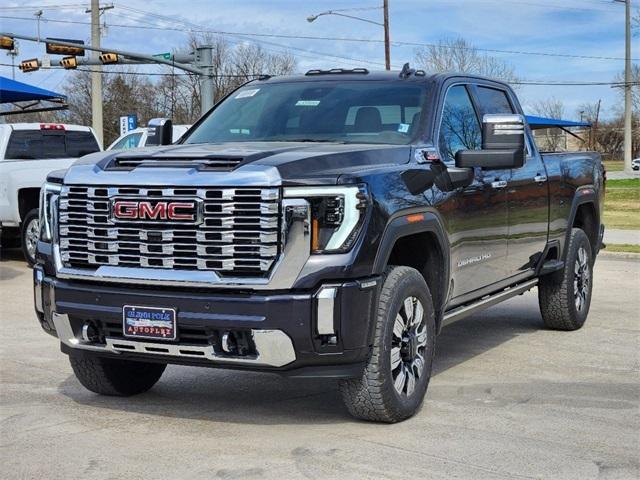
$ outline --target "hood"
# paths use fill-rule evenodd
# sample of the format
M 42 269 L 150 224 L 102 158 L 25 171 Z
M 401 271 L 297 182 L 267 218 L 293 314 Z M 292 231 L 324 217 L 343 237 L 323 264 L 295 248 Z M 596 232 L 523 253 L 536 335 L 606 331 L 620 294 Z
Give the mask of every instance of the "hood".
M 170 175 L 181 184 L 223 184 L 232 185 L 236 180 L 243 184 L 321 184 L 336 183 L 339 176 L 346 173 L 361 172 L 368 168 L 405 163 L 409 162 L 411 146 L 309 142 L 239 142 L 220 144 L 189 144 L 95 153 L 87 156 L 75 163 L 65 177 L 65 183 L 94 183 L 97 177 L 102 177 L 100 183 L 105 184 L 122 181 L 140 184 L 153 183 L 155 178 Z

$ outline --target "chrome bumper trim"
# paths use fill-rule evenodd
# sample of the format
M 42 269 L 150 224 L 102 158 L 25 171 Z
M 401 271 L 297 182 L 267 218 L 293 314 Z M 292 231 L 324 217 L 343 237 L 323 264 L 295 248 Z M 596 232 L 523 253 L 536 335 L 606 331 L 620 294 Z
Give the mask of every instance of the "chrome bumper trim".
M 334 316 L 334 305 L 338 287 L 332 286 L 325 286 L 320 289 L 316 295 L 317 309 L 317 331 L 318 335 L 335 335 Z
M 283 230 L 282 251 L 269 276 L 261 278 L 242 278 L 222 277 L 213 271 L 203 271 L 155 268 L 142 268 L 111 266 L 101 266 L 94 270 L 65 267 L 62 262 L 56 228 L 53 250 L 54 261 L 58 278 L 111 283 L 193 287 L 242 288 L 259 290 L 274 289 L 291 289 L 310 256 L 310 205 L 305 199 L 284 199 L 282 203 L 282 218 Z
M 44 313 L 42 291 L 42 284 L 44 280 L 44 273 L 41 268 L 34 267 L 33 273 L 34 277 L 34 303 L 36 311 L 40 313 Z
M 282 367 L 294 361 L 296 357 L 292 341 L 288 335 L 280 330 L 252 330 L 252 336 L 256 347 L 257 355 L 250 357 L 233 357 L 223 354 L 217 353 L 212 346 L 142 342 L 124 339 L 106 338 L 106 345 L 89 343 L 75 336 L 71 327 L 68 315 L 54 312 L 52 316 L 58 337 L 63 344 L 75 349 L 119 354 L 128 352 L 132 352 L 153 355 L 173 356 L 182 358 L 205 359 L 216 363 L 276 367 Z

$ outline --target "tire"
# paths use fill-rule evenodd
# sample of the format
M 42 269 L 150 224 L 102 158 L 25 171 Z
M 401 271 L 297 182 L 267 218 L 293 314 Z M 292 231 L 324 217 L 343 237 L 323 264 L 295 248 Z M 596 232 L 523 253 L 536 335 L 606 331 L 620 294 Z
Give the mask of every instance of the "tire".
M 167 364 L 141 362 L 100 357 L 88 355 L 70 355 L 69 360 L 76 377 L 86 389 L 99 394 L 113 396 L 130 396 L 146 392 L 154 386 L 163 374 Z
M 390 267 L 387 271 L 379 298 L 374 328 L 375 332 L 371 353 L 361 377 L 340 381 L 340 390 L 346 407 L 354 417 L 366 420 L 390 423 L 399 422 L 415 414 L 422 404 L 430 378 L 435 347 L 435 317 L 432 298 L 428 286 L 420 273 L 411 267 Z M 407 313 L 410 309 L 413 322 L 407 322 Z M 422 307 L 422 321 L 418 322 L 420 307 Z
M 23 220 L 21 226 L 21 246 L 25 259 L 30 266 L 34 265 L 36 260 L 35 256 L 38 239 L 40 234 L 39 221 L 39 209 L 36 208 L 29 211 Z
M 583 230 L 577 228 L 573 228 L 570 235 L 564 268 L 557 272 L 541 277 L 538 286 L 538 296 L 540 309 L 545 326 L 550 329 L 569 331 L 580 329 L 585 323 L 589 310 L 591 300 L 593 284 L 593 269 L 594 259 L 589 239 Z

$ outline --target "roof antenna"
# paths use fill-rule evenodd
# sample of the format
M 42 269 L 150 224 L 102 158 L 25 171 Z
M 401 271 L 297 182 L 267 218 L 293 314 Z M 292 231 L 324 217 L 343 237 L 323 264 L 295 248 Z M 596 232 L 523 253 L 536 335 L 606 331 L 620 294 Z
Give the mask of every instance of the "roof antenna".
M 415 69 L 410 68 L 409 62 L 408 62 L 403 65 L 401 72 L 399 74 L 399 78 L 407 78 L 412 74 L 416 73 Z

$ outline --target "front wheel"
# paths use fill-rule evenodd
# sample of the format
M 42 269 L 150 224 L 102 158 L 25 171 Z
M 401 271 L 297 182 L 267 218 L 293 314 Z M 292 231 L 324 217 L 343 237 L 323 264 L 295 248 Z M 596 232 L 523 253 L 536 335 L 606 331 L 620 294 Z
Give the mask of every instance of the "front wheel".
M 558 272 L 541 277 L 538 286 L 539 305 L 546 328 L 569 331 L 580 329 L 585 322 L 589 311 L 593 285 L 593 257 L 590 242 L 584 231 L 574 227 L 570 234 L 564 268 Z
M 22 250 L 25 258 L 29 265 L 31 266 L 35 264 L 36 250 L 40 232 L 39 217 L 39 209 L 36 208 L 29 211 L 22 222 L 21 236 Z
M 163 374 L 167 364 L 160 363 L 142 362 L 109 358 L 89 355 L 77 355 L 71 354 L 69 357 L 70 363 L 76 377 L 84 387 L 93 392 L 104 395 L 115 396 L 130 396 L 146 392 L 154 386 Z
M 360 378 L 340 381 L 340 389 L 345 403 L 350 413 L 355 417 L 367 420 L 394 423 L 412 416 L 422 404 L 430 378 L 435 346 L 435 316 L 431 294 L 425 280 L 417 270 L 407 267 L 393 267 L 388 270 L 379 298 L 375 321 L 375 336 L 370 357 Z

